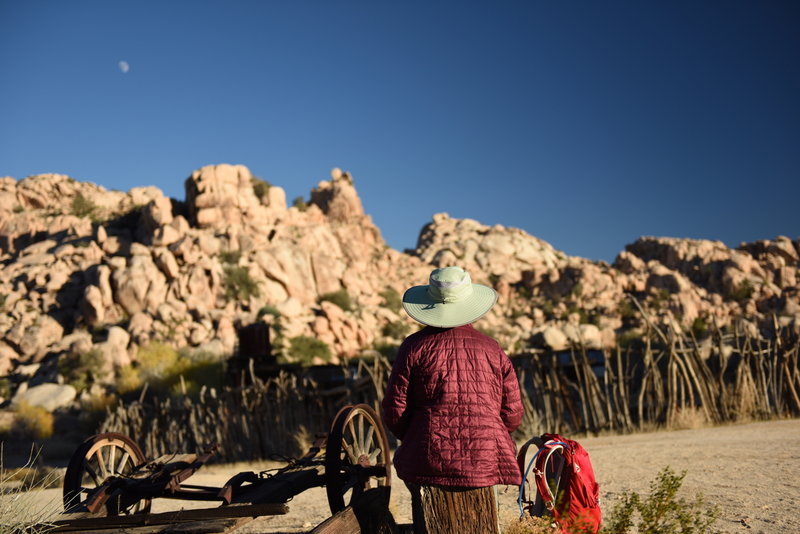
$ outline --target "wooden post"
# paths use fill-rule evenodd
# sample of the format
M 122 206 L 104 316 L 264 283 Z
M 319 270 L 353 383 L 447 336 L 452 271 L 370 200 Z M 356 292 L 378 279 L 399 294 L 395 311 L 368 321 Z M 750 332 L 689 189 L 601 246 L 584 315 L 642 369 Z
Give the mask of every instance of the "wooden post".
M 415 518 L 416 534 L 445 534 L 458 532 L 460 534 L 499 534 L 499 521 L 495 491 L 493 487 L 477 488 L 452 488 L 437 486 L 420 486 L 418 495 L 419 503 L 416 513 L 422 516 L 419 521 Z M 416 488 L 409 488 L 412 492 L 412 501 L 417 498 L 414 494 Z

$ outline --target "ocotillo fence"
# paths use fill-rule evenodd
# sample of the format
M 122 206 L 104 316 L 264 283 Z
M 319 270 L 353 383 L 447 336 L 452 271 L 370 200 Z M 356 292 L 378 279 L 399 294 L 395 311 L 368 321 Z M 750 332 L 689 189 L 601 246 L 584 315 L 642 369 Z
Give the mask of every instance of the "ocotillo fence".
M 800 344 L 797 334 L 776 327 L 769 338 L 718 332 L 703 343 L 674 332 L 663 332 L 653 327 L 639 342 L 612 350 L 590 352 L 582 348 L 560 353 L 531 353 L 512 356 L 522 388 L 525 416 L 516 437 L 526 438 L 546 431 L 572 435 L 605 431 L 627 432 L 643 428 L 674 427 L 692 423 L 716 423 L 754 419 L 800 416 L 800 371 L 798 359 Z M 326 432 L 336 412 L 342 405 L 365 402 L 379 408 L 391 367 L 386 359 L 345 368 L 343 383 L 334 387 L 324 386 L 308 378 L 286 373 L 261 381 L 255 376 L 252 385 L 202 391 L 198 397 L 174 397 L 120 405 L 108 414 L 101 430 L 123 432 L 133 437 L 151 457 L 171 452 L 195 451 L 214 441 L 221 445 L 223 458 L 230 461 L 268 458 L 276 454 L 291 456 L 300 453 L 316 432 Z

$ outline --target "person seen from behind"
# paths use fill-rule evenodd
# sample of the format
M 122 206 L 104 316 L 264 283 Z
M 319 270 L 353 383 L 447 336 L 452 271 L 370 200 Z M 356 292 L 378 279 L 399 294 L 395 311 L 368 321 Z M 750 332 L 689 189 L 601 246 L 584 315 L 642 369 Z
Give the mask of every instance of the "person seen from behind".
M 481 533 L 498 532 L 495 485 L 520 485 L 521 477 L 516 460 L 516 446 L 510 435 L 520 424 L 523 412 L 517 376 L 509 359 L 497 341 L 475 329 L 471 324 L 488 312 L 497 300 L 497 293 L 490 287 L 472 283 L 469 274 L 459 266 L 433 269 L 427 285 L 411 287 L 403 295 L 403 307 L 412 318 L 427 326 L 403 340 L 396 357 L 382 404 L 384 423 L 402 443 L 396 450 L 393 462 L 398 475 L 411 491 L 415 533 L 433 534 L 439 532 Z

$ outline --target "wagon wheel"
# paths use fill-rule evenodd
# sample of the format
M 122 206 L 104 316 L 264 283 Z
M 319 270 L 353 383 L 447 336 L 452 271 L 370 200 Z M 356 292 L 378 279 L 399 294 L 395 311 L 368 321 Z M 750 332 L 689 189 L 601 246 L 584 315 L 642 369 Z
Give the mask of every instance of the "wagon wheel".
M 68 510 L 77 504 L 86 500 L 91 492 L 105 481 L 110 476 L 122 476 L 127 475 L 146 462 L 145 456 L 135 442 L 125 435 L 117 433 L 103 433 L 92 436 L 83 442 L 72 455 L 64 477 L 63 494 L 64 508 Z M 142 499 L 125 509 L 119 511 L 126 515 L 150 512 L 150 499 Z
M 327 496 L 331 512 L 334 514 L 343 509 L 368 488 L 391 485 L 390 451 L 386 434 L 375 411 L 367 405 L 361 404 L 355 406 L 347 406 L 340 410 L 334 420 L 327 441 L 325 457 L 325 479 Z

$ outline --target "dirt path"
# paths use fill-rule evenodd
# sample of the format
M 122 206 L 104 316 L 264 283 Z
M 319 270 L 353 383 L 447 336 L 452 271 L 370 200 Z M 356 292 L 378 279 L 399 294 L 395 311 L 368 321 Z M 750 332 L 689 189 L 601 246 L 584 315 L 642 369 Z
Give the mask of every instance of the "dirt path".
M 605 513 L 609 513 L 621 493 L 627 489 L 648 495 L 650 483 L 661 469 L 668 465 L 675 471 L 687 471 L 681 494 L 688 499 L 698 492 L 703 492 L 708 501 L 719 506 L 722 512 L 715 528 L 721 532 L 746 534 L 800 532 L 800 484 L 795 480 L 800 469 L 800 420 L 786 420 L 687 430 L 580 439 L 590 453 L 601 488 L 601 504 Z M 291 533 L 306 532 L 330 515 L 324 490 L 320 488 L 304 492 L 289 503 L 290 511 L 288 515 L 259 519 L 241 529 L 242 533 Z M 209 466 L 208 471 L 196 474 L 192 481 L 201 484 L 222 484 L 226 478 L 240 470 L 259 469 L 254 465 Z M 402 482 L 395 478 L 392 495 L 392 512 L 399 523 L 411 523 L 409 496 Z M 501 517 L 505 525 L 518 516 L 517 488 L 510 487 L 501 492 Z
M 719 506 L 722 512 L 715 530 L 725 533 L 750 534 L 771 534 L 800 532 L 800 485 L 796 481 L 800 468 L 800 420 L 784 420 L 688 430 L 580 439 L 589 452 L 601 487 L 601 505 L 605 513 L 609 513 L 622 492 L 631 490 L 647 495 L 651 482 L 662 468 L 668 465 L 675 471 L 687 471 L 681 495 L 689 499 L 698 492 L 703 492 L 708 501 Z M 290 502 L 288 515 L 260 518 L 237 532 L 270 534 L 307 532 L 330 515 L 324 489 L 318 488 L 302 493 Z M 256 471 L 267 468 L 268 464 L 207 465 L 189 480 L 194 484 L 221 486 L 231 476 L 241 471 Z M 394 478 L 391 508 L 398 523 L 410 523 L 410 498 L 401 480 Z M 504 526 L 518 516 L 517 488 L 510 487 L 501 492 L 501 519 Z M 153 505 L 154 512 L 208 505 L 197 503 L 159 499 Z M 45 490 L 38 500 L 59 499 L 61 490 Z

